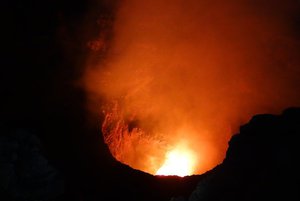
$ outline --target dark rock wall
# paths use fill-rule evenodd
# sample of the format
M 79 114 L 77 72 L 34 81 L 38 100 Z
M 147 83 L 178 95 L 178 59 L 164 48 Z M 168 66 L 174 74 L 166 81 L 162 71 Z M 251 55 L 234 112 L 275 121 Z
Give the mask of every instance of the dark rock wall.
M 49 163 L 42 152 L 40 142 L 36 136 L 29 132 L 21 129 L 7 130 L 1 128 L 0 145 L 0 196 L 1 200 L 9 201 L 12 200 L 41 200 L 45 201 L 58 199 L 64 193 L 64 180 L 61 174 L 51 165 Z
M 286 110 L 280 115 L 257 115 L 252 118 L 248 124 L 241 126 L 240 133 L 233 136 L 229 143 L 229 147 L 225 159 L 221 165 L 217 167 L 208 174 L 199 182 L 197 187 L 189 198 L 189 201 L 224 200 L 272 200 L 276 199 L 287 200 L 299 200 L 300 178 L 299 166 L 300 152 L 299 142 L 300 136 L 300 108 L 291 108 Z

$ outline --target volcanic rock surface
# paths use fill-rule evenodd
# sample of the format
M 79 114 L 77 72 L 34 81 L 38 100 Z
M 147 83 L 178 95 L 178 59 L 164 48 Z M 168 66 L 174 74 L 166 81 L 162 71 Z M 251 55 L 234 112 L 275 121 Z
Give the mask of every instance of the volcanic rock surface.
M 113 200 L 166 200 L 180 201 L 233 200 L 299 200 L 299 146 L 300 124 L 300 108 L 291 108 L 286 110 L 280 115 L 263 114 L 254 116 L 248 123 L 240 127 L 240 132 L 231 138 L 226 156 L 222 164 L 202 175 L 195 175 L 182 178 L 174 176 L 156 177 L 131 168 L 116 161 L 108 154 L 101 157 L 93 150 L 85 151 L 86 157 L 75 159 L 81 163 L 78 167 L 67 164 L 67 169 L 62 169 L 66 179 L 66 188 L 63 193 L 63 182 L 57 171 L 50 165 L 40 150 L 40 142 L 34 135 L 21 131 L 10 132 L 3 130 L 0 142 L 1 146 L 1 166 L 0 170 L 1 182 L 1 196 L 7 200 L 92 200 L 106 199 Z M 74 170 L 69 169 L 74 166 Z
M 287 200 L 300 200 L 300 187 L 299 162 L 300 156 L 299 152 L 300 126 L 300 108 L 291 108 L 286 110 L 280 115 L 274 115 L 266 114 L 254 116 L 249 123 L 240 127 L 240 133 L 233 136 L 230 141 L 226 157 L 222 164 L 218 166 L 208 173 L 201 179 L 196 188 L 190 196 L 188 201 L 229 200 Z
M 52 200 L 56 199 L 63 194 L 64 188 L 63 179 L 59 173 L 48 161 L 42 153 L 41 148 L 41 144 L 37 137 L 34 135 L 21 129 L 5 130 L 1 127 L 0 144 L 0 196 L 1 200 L 9 201 L 12 200 Z

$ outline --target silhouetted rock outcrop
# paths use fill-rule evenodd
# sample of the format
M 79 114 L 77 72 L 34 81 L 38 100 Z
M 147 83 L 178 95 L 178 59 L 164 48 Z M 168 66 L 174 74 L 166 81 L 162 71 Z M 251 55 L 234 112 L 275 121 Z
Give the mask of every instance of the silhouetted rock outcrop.
M 41 148 L 39 140 L 36 136 L 22 130 L 4 131 L 1 128 L 0 143 L 0 200 L 11 201 L 17 200 L 18 201 L 31 201 L 35 200 L 46 201 L 53 200 L 62 194 L 64 189 L 63 184 L 63 179 L 59 176 L 58 171 L 51 166 L 41 152 L 40 148 Z
M 299 172 L 300 148 L 299 144 L 300 134 L 300 108 L 291 108 L 286 110 L 280 115 L 273 115 L 267 114 L 254 116 L 249 123 L 240 127 L 240 133 L 233 136 L 229 143 L 229 148 L 227 152 L 226 157 L 222 164 L 206 174 L 202 180 L 198 183 L 197 187 L 189 197 L 189 201 L 227 200 L 229 201 L 240 200 L 300 200 L 300 179 Z

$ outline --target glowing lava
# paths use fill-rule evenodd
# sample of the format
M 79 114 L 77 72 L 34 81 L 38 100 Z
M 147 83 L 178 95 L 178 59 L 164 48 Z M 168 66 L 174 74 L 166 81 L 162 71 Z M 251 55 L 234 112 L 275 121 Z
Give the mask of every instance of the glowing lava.
M 174 175 L 181 176 L 181 177 L 193 174 L 195 167 L 196 158 L 194 153 L 191 150 L 184 146 L 179 146 L 174 149 L 166 153 L 166 159 L 163 165 L 160 167 L 156 173 L 156 175 Z
M 294 1 L 277 1 L 270 7 L 267 1 L 234 0 L 230 1 L 170 0 L 127 0 L 125 1 L 104 1 L 110 5 L 119 2 L 114 12 L 108 13 L 108 21 L 97 20 L 97 26 L 93 32 L 84 31 L 85 37 L 94 35 L 99 29 L 99 39 L 87 45 L 92 49 L 89 61 L 87 61 L 83 83 L 86 88 L 88 108 L 92 119 L 99 118 L 99 112 L 103 111 L 104 122 L 101 130 L 106 144 L 115 159 L 131 167 L 151 174 L 162 175 L 177 175 L 202 174 L 224 161 L 229 141 L 233 133 L 237 133 L 241 124 L 247 123 L 253 114 L 270 113 L 278 113 L 287 107 L 300 105 L 300 61 L 299 57 L 300 41 L 296 24 L 299 4 Z M 182 140 L 186 140 L 186 144 L 182 145 Z M 99 16 L 95 13 L 89 16 Z

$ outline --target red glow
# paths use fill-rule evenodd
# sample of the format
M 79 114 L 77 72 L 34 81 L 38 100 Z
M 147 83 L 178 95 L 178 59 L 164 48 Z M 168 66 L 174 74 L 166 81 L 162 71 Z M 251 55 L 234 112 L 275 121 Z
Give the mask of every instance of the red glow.
M 87 90 L 89 94 L 91 110 L 99 114 L 99 98 L 106 103 L 103 110 L 105 118 L 102 128 L 104 138 L 111 152 L 116 159 L 137 169 L 154 174 L 175 174 L 179 175 L 200 174 L 212 168 L 223 160 L 231 135 L 237 132 L 238 128 L 256 113 L 277 113 L 286 107 L 299 105 L 299 95 L 300 87 L 297 83 L 300 78 L 298 53 L 299 41 L 293 40 L 293 36 L 289 34 L 285 14 L 294 12 L 292 7 L 287 7 L 284 3 L 265 8 L 263 4 L 258 7 L 245 0 L 218 1 L 178 0 L 128 0 L 120 2 L 114 23 L 114 36 L 107 53 L 107 57 L 97 65 L 88 66 L 85 78 Z M 181 164 L 186 164 L 180 172 L 173 170 Z M 103 43 L 92 46 L 102 47 Z

